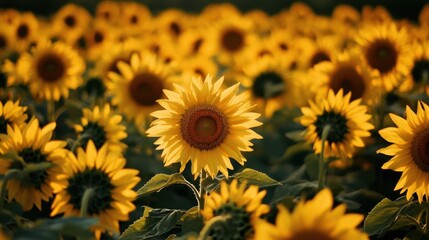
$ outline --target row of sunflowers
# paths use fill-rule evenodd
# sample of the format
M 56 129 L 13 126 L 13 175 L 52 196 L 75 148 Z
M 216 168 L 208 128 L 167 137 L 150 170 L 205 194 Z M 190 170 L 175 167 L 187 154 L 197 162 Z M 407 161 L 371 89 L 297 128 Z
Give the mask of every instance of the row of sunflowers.
M 40 16 L 11 9 L 0 9 L 0 239 L 292 239 L 296 240 L 405 239 L 427 239 L 429 232 L 429 105 L 429 4 L 422 7 L 417 22 L 393 18 L 385 8 L 366 6 L 360 11 L 348 5 L 338 5 L 329 17 L 318 15 L 306 4 L 298 2 L 272 16 L 258 10 L 242 12 L 229 3 L 209 5 L 198 15 L 171 8 L 154 14 L 144 4 L 122 1 L 100 1 L 94 14 L 75 4 L 67 4 L 51 16 Z

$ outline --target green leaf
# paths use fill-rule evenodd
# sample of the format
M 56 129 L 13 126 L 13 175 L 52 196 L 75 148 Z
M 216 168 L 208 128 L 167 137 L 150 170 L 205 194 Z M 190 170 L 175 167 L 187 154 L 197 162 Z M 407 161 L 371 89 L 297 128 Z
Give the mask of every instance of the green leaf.
M 299 197 L 303 195 L 309 197 L 313 196 L 317 193 L 318 185 L 318 181 L 314 181 L 300 180 L 293 179 L 291 180 L 284 181 L 282 186 L 276 188 L 274 195 L 272 199 L 271 204 L 275 204 L 280 201 L 282 201 L 286 197 Z
M 284 135 L 287 135 L 285 136 L 292 140 L 296 142 L 300 142 L 304 140 L 305 140 L 305 135 L 303 131 L 301 130 L 295 130 L 297 131 L 292 131 L 288 132 Z M 309 147 L 309 145 L 307 144 L 304 144 L 306 147 L 307 150 Z
M 232 179 L 236 179 L 240 182 L 247 182 L 247 184 L 252 185 L 256 185 L 260 187 L 265 187 L 282 185 L 279 182 L 273 179 L 266 174 L 253 169 L 247 168 L 242 171 L 231 176 Z
M 152 209 L 151 207 L 145 206 L 144 208 L 143 215 L 132 224 L 124 231 L 120 237 L 121 240 L 131 240 L 135 238 L 135 236 L 139 235 L 140 233 L 138 232 L 142 231 L 145 226 L 146 222 L 146 218 L 148 217 L 149 213 Z
M 318 180 L 319 176 L 319 161 L 318 156 L 317 156 L 314 154 L 308 154 L 304 160 L 306 168 L 306 171 L 309 176 L 311 180 Z
M 404 196 L 394 201 L 388 200 L 390 199 L 385 198 L 373 208 L 366 218 L 364 222 L 364 231 L 370 235 L 373 235 L 383 233 L 386 229 L 390 227 L 398 217 L 401 210 L 413 203 L 406 200 Z
M 416 230 L 414 230 L 409 232 L 408 232 L 406 236 L 405 236 L 403 240 L 429 240 L 429 236 L 422 233 Z
M 160 236 L 167 233 L 175 227 L 177 223 L 186 212 L 182 210 L 170 209 L 153 209 L 149 212 L 149 216 L 146 219 L 146 224 L 143 230 L 143 234 L 136 239 L 148 239 L 153 237 Z
M 199 210 L 197 206 L 191 208 L 183 215 L 181 219 L 182 225 L 182 235 L 186 235 L 185 234 L 194 232 L 195 233 L 199 233 L 203 227 L 204 225 L 203 220 L 200 214 L 199 215 Z
M 137 191 L 137 194 L 141 196 L 151 193 L 161 191 L 162 189 L 171 185 L 178 184 L 183 184 L 188 186 L 189 182 L 187 182 L 183 175 L 178 173 L 176 173 L 171 175 L 165 174 L 158 174 L 153 177 L 141 188 Z

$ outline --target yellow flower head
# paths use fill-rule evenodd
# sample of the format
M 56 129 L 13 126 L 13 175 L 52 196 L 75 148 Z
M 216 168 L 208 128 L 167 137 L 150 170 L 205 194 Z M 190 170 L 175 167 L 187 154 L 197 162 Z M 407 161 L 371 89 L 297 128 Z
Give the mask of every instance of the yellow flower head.
M 258 191 L 258 186 L 252 185 L 247 188 L 245 182 L 238 184 L 238 181 L 235 179 L 228 185 L 225 181 L 221 182 L 220 191 L 219 193 L 213 192 L 205 196 L 204 208 L 201 213 L 206 222 L 217 216 L 221 216 L 228 217 L 225 225 L 226 229 L 217 231 L 219 227 L 214 227 L 209 234 L 214 239 L 227 239 L 228 236 L 232 239 L 252 239 L 253 237 L 255 225 L 260 218 L 261 215 L 269 212 L 269 206 L 261 203 L 267 191 Z M 227 236 L 219 235 L 220 232 Z
M 429 164 L 427 160 L 429 157 L 426 149 L 429 142 L 429 106 L 419 100 L 416 114 L 407 105 L 406 110 L 406 118 L 400 117 L 394 114 L 390 114 L 391 119 L 398 126 L 385 128 L 379 131 L 380 135 L 386 140 L 392 144 L 385 148 L 379 149 L 376 153 L 381 153 L 393 157 L 381 167 L 384 169 L 390 169 L 402 173 L 401 177 L 396 185 L 395 190 L 401 190 L 401 193 L 407 192 L 406 196 L 409 200 L 415 192 L 420 202 L 422 202 L 425 195 L 428 200 L 429 187 L 429 178 L 427 177 L 429 172 Z
M 323 99 L 317 102 L 309 101 L 310 106 L 301 108 L 303 115 L 299 118 L 299 122 L 306 127 L 305 137 L 308 142 L 312 143 L 316 154 L 320 153 L 322 149 L 322 133 L 324 128 L 329 124 L 330 130 L 327 136 L 324 152 L 326 157 L 338 157 L 345 159 L 352 156 L 356 147 L 364 147 L 364 143 L 361 138 L 370 136 L 369 130 L 374 129 L 373 125 L 369 121 L 372 116 L 366 113 L 367 109 L 366 105 L 361 105 L 361 98 L 350 102 L 351 96 L 351 91 L 344 96 L 341 88 L 336 95 L 331 89 L 326 99 Z
M 4 103 L 0 101 L 0 134 L 6 134 L 7 132 L 7 127 L 9 124 L 12 128 L 17 127 L 22 128 L 28 116 L 25 113 L 27 109 L 27 107 L 19 105 L 19 101 L 14 102 L 10 100 L 5 103 Z
M 364 216 L 360 214 L 345 214 L 347 205 L 343 204 L 338 206 L 333 209 L 333 197 L 330 189 L 324 189 L 315 196 L 312 200 L 299 202 L 292 213 L 288 209 L 281 205 L 278 206 L 279 211 L 277 215 L 275 225 L 271 224 L 264 220 L 259 220 L 256 225 L 255 230 L 255 239 L 278 240 L 349 240 L 353 239 L 358 240 L 369 240 L 368 236 L 355 228 L 362 222 Z
M 187 88 L 177 85 L 175 91 L 163 90 L 168 99 L 163 99 L 158 101 L 164 110 L 155 111 L 151 115 L 159 119 L 154 120 L 151 127 L 147 132 L 150 137 L 160 137 L 154 144 L 159 145 L 157 149 L 163 150 L 162 154 L 165 166 L 175 163 L 181 163 L 180 171 L 183 171 L 188 161 L 191 160 L 192 164 L 191 170 L 195 177 L 203 170 L 213 178 L 219 171 L 228 177 L 228 169 L 234 169 L 229 158 L 231 157 L 243 165 L 246 160 L 240 152 L 245 151 L 252 151 L 250 139 L 262 137 L 249 128 L 262 125 L 257 119 L 259 114 L 248 111 L 253 107 L 243 94 L 237 95 L 239 83 L 222 91 L 223 77 L 214 82 L 209 74 L 203 82 L 201 78 L 193 78 L 191 87 Z

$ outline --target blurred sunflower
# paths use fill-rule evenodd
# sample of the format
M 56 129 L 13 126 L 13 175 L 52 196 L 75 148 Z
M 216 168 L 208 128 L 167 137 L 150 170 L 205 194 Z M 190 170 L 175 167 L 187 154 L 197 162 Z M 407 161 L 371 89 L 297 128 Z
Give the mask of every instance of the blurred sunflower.
M 332 18 L 341 22 L 351 27 L 356 27 L 360 24 L 361 18 L 359 11 L 352 6 L 347 4 L 340 4 L 336 6 L 335 7 L 332 13 Z
M 93 24 L 85 34 L 84 37 L 84 52 L 89 60 L 95 61 L 103 55 L 106 51 L 110 50 L 111 46 L 118 43 L 118 38 L 119 34 L 116 28 L 104 22 L 100 21 L 94 21 Z
M 229 78 L 237 79 L 246 88 L 247 92 L 252 98 L 252 102 L 256 103 L 259 112 L 266 114 L 269 118 L 275 111 L 284 106 L 292 107 L 301 105 L 306 99 L 300 97 L 302 86 L 300 81 L 296 81 L 294 73 L 288 69 L 288 59 L 275 58 L 267 56 L 251 62 L 244 66 L 241 70 L 234 73 Z
M 0 24 L 4 27 L 10 27 L 16 25 L 16 24 L 18 21 L 21 13 L 16 10 L 11 8 L 8 9 L 1 9 L 0 12 Z
M 241 16 L 241 12 L 240 11 L 234 4 L 226 2 L 222 3 L 220 3 L 210 4 L 206 6 L 200 14 L 202 23 L 209 23 L 213 22 L 218 21 L 221 19 L 232 17 L 236 17 Z
M 399 88 L 400 91 L 405 92 L 410 90 L 416 87 L 421 87 L 425 90 L 428 95 L 429 93 L 429 44 L 427 43 L 414 42 L 412 46 L 413 52 L 413 58 L 412 65 L 406 79 Z
M 140 180 L 138 176 L 138 170 L 124 168 L 126 161 L 120 152 L 112 152 L 108 150 L 106 144 L 97 151 L 93 142 L 89 140 L 86 150 L 78 147 L 77 154 L 77 159 L 73 154 L 69 154 L 69 158 L 55 180 L 51 185 L 56 196 L 52 204 L 51 217 L 62 213 L 66 216 L 79 216 L 81 207 L 82 198 L 85 191 L 90 188 L 94 190 L 89 199 L 87 213 L 91 217 L 98 217 L 99 223 L 95 228 L 97 239 L 104 230 L 119 233 L 119 221 L 125 221 L 129 219 L 128 213 L 134 210 L 135 206 L 132 202 L 137 195 L 133 188 Z
M 339 157 L 345 159 L 352 156 L 355 151 L 355 147 L 364 147 L 364 143 L 361 138 L 371 136 L 369 131 L 375 127 L 369 121 L 372 116 L 366 113 L 367 109 L 366 105 L 361 105 L 361 98 L 350 102 L 352 91 L 343 96 L 343 89 L 341 89 L 335 94 L 331 88 L 326 98 L 317 102 L 309 101 L 310 106 L 301 108 L 303 115 L 298 119 L 301 124 L 307 128 L 305 131 L 305 137 L 309 143 L 313 144 L 313 148 L 316 154 L 321 153 L 322 143 L 322 133 L 325 127 L 329 125 L 331 128 L 327 136 L 324 152 L 325 157 Z
M 22 128 L 26 121 L 28 116 L 25 112 L 26 112 L 27 108 L 26 106 L 20 106 L 19 101 L 14 102 L 10 100 L 4 103 L 0 101 L 0 134 L 7 134 L 7 126 L 11 126 L 12 128 L 19 127 L 17 128 Z
M 166 33 L 173 40 L 175 40 L 181 36 L 181 34 L 187 30 L 190 23 L 188 14 L 180 10 L 176 9 L 168 9 L 161 12 L 156 18 L 154 23 L 155 31 L 160 31 Z
M 150 18 L 152 18 L 150 10 L 144 5 L 134 2 L 124 2 L 119 3 L 121 4 L 121 13 L 119 25 L 121 26 L 120 30 L 130 36 L 135 36 L 141 34 L 145 30 L 149 28 L 150 24 L 153 20 Z
M 340 48 L 340 44 L 341 42 L 338 36 L 319 36 L 314 40 L 306 37 L 302 38 L 298 38 L 298 42 L 294 44 L 301 45 L 296 47 L 301 50 L 298 64 L 300 68 L 305 70 L 309 69 L 313 67 L 319 63 L 332 60 L 339 52 Z
M 73 45 L 78 39 L 82 37 L 86 30 L 91 19 L 89 12 L 84 8 L 74 4 L 70 3 L 61 8 L 54 16 L 52 21 L 51 32 L 52 36 L 58 37 L 67 43 Z
M 122 116 L 113 113 L 109 104 L 106 104 L 102 107 L 96 106 L 92 109 L 87 108 L 83 109 L 83 116 L 81 119 L 81 124 L 74 125 L 74 130 L 78 133 L 80 137 L 85 136 L 81 141 L 82 148 L 86 148 L 88 141 L 91 140 L 93 141 L 95 146 L 98 150 L 104 145 L 108 145 L 108 151 L 116 151 L 123 152 L 126 148 L 128 146 L 120 141 L 127 137 L 126 128 L 125 126 L 121 124 Z
M 205 221 L 206 222 L 218 216 L 229 216 L 224 225 L 213 227 L 208 234 L 213 240 L 228 239 L 253 239 L 255 225 L 263 214 L 268 213 L 270 208 L 267 204 L 262 204 L 262 201 L 267 191 L 258 191 L 258 187 L 254 185 L 247 187 L 245 182 L 238 184 L 238 182 L 235 178 L 229 185 L 225 181 L 221 182 L 220 191 L 219 193 L 213 192 L 205 196 L 204 208 L 201 213 Z
M 381 153 L 393 157 L 381 167 L 384 169 L 390 169 L 399 172 L 403 172 L 394 190 L 401 190 L 401 193 L 406 192 L 406 199 L 410 199 L 415 192 L 418 197 L 419 202 L 423 202 L 425 195 L 427 200 L 429 192 L 427 187 L 429 183 L 428 179 L 429 166 L 427 160 L 428 159 L 427 146 L 429 142 L 429 107 L 423 101 L 418 101 L 416 114 L 407 105 L 406 110 L 406 119 L 394 114 L 390 114 L 391 119 L 395 123 L 397 127 L 391 127 L 385 128 L 379 131 L 380 134 L 384 139 L 392 144 L 385 148 L 379 149 L 376 153 Z
M 239 85 L 237 84 L 224 90 L 221 89 L 223 77 L 214 82 L 209 74 L 203 82 L 200 78 L 193 78 L 192 84 L 188 89 L 176 84 L 176 91 L 164 90 L 168 98 L 157 101 L 165 110 L 154 111 L 151 115 L 158 118 L 152 122 L 151 128 L 147 130 L 148 137 L 160 137 L 154 144 L 159 145 L 156 149 L 163 150 L 162 155 L 165 166 L 175 163 L 181 163 L 180 171 L 183 171 L 188 161 L 192 162 L 191 172 L 196 178 L 203 169 L 213 179 L 219 171 L 228 177 L 228 169 L 234 169 L 229 158 L 233 158 L 242 165 L 246 160 L 240 151 L 252 151 L 250 139 L 262 137 L 249 128 L 262 125 L 256 120 L 259 114 L 248 111 L 253 107 L 244 95 L 236 95 Z
M 203 56 L 195 56 L 197 57 L 186 58 L 179 62 L 178 67 L 178 71 L 180 74 L 176 77 L 180 79 L 176 82 L 183 82 L 184 86 L 191 85 L 193 77 L 204 79 L 206 75 L 210 74 L 215 77 L 218 75 L 218 65 L 211 58 L 207 58 Z
M 419 18 L 418 16 L 420 26 L 425 27 L 429 27 L 429 4 L 425 4 L 422 8 L 419 14 Z
M 216 49 L 216 45 L 213 38 L 212 38 L 207 34 L 207 30 L 200 28 L 191 29 L 183 33 L 179 39 L 179 45 L 181 50 L 185 56 L 201 56 L 210 57 L 214 55 Z
M 96 19 L 111 24 L 112 26 L 116 26 L 120 22 L 121 18 L 121 3 L 120 2 L 107 0 L 108 1 L 100 1 L 97 5 L 95 13 Z
M 255 239 L 278 240 L 308 240 L 312 239 L 325 240 L 349 240 L 351 239 L 368 240 L 369 238 L 366 233 L 360 232 L 357 228 L 364 218 L 363 215 L 354 213 L 346 214 L 346 205 L 342 204 L 332 209 L 334 200 L 330 189 L 323 189 L 311 200 L 305 202 L 301 200 L 297 205 L 292 213 L 287 208 L 282 205 L 278 205 L 278 213 L 276 219 L 275 225 L 263 220 L 258 220 L 255 225 Z
M 13 152 L 21 159 L 4 159 L 0 158 L 0 170 L 1 174 L 5 174 L 9 169 L 24 169 L 29 164 L 52 163 L 52 166 L 42 170 L 37 170 L 30 173 L 23 179 L 12 179 L 7 183 L 8 197 L 9 201 L 15 199 L 22 207 L 26 211 L 30 210 L 35 205 L 40 211 L 41 207 L 41 201 L 47 201 L 53 196 L 51 184 L 58 173 L 61 165 L 65 164 L 66 160 L 67 151 L 64 147 L 66 146 L 66 141 L 50 140 L 57 123 L 51 123 L 39 129 L 39 121 L 34 117 L 29 123 L 20 128 L 16 125 L 8 127 L 7 133 L 7 137 L 2 139 L 3 143 L 0 150 L 2 154 Z
M 393 22 L 393 19 L 388 10 L 384 7 L 379 5 L 375 6 L 365 5 L 362 9 L 362 21 L 363 23 L 376 24 L 384 24 L 388 23 Z
M 78 53 L 68 45 L 61 42 L 52 43 L 48 41 L 41 41 L 33 48 L 32 48 L 30 53 L 24 53 L 19 60 L 23 64 L 17 65 L 20 69 L 17 69 L 24 77 L 28 83 L 31 94 L 37 98 L 58 101 L 61 97 L 68 98 L 70 89 L 73 90 L 77 88 L 82 82 L 82 75 L 85 68 L 85 63 Z
M 36 41 L 40 37 L 39 32 L 39 23 L 37 18 L 31 13 L 21 13 L 17 18 L 13 25 L 13 40 L 14 38 L 13 47 L 14 49 L 20 52 L 26 51 L 31 44 Z
M 295 39 L 293 35 L 289 29 L 281 28 L 276 28 L 272 29 L 269 36 L 267 40 L 267 44 L 272 50 L 274 55 L 278 55 L 282 56 L 287 54 L 294 50 L 295 43 Z
M 7 27 L 0 23 L 0 59 L 4 59 L 2 58 L 12 51 L 13 41 L 14 43 L 13 36 L 13 35 L 10 27 Z
M 393 24 L 373 25 L 369 27 L 361 29 L 360 35 L 356 40 L 360 47 L 364 62 L 373 70 L 375 70 L 374 76 L 380 77 L 384 88 L 388 93 L 398 86 L 408 73 L 411 65 L 412 59 L 408 44 L 408 35 L 405 29 L 399 29 Z
M 110 72 L 108 75 L 109 81 L 107 85 L 108 94 L 113 95 L 112 104 L 117 105 L 120 111 L 124 113 L 128 118 L 134 120 L 137 126 L 143 126 L 150 113 L 161 108 L 157 102 L 160 99 L 164 97 L 163 89 L 172 89 L 172 82 L 170 69 L 165 65 L 153 54 L 143 51 L 140 55 L 136 53 L 131 56 L 130 63 L 120 62 L 117 65 L 120 73 Z

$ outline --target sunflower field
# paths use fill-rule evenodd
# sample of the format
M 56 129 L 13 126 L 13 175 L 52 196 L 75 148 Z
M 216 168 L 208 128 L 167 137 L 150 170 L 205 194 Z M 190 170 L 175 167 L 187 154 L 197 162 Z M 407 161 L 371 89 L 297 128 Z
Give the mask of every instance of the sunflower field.
M 344 4 L 337 5 L 329 16 L 317 14 L 308 4 L 297 2 L 273 15 L 260 10 L 243 11 L 229 3 L 209 4 L 199 14 L 173 8 L 155 12 L 142 3 L 124 1 L 100 1 L 93 12 L 80 5 L 68 3 L 51 15 L 44 16 L 9 8 L 0 11 L 0 239 L 122 239 L 234 240 L 247 239 L 278 240 L 349 240 L 384 239 L 429 240 L 429 3 L 423 6 L 415 20 L 394 18 L 383 6 L 366 6 L 360 9 Z

